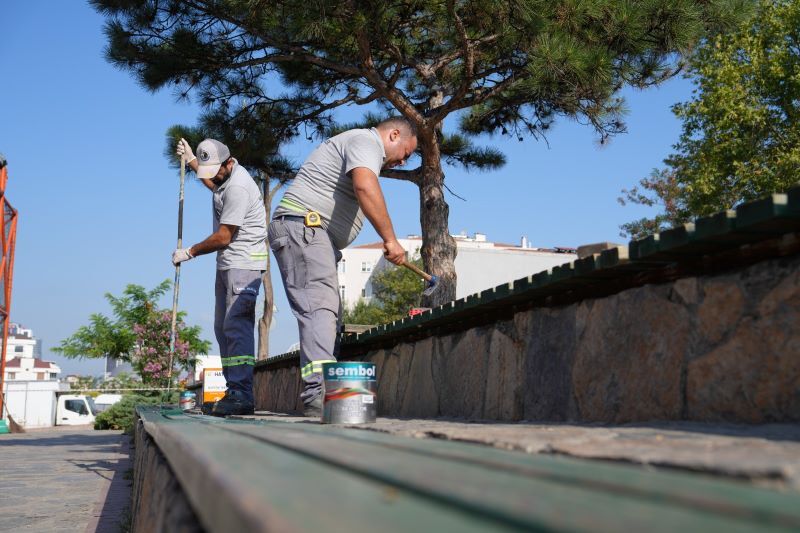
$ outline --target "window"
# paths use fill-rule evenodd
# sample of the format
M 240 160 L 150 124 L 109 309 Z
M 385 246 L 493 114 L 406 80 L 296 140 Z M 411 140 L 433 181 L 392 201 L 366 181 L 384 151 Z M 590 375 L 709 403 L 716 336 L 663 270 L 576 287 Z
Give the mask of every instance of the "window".
M 88 410 L 84 401 L 82 400 L 65 400 L 65 408 L 70 411 L 77 413 L 80 415 L 88 415 Z
M 7 372 L 6 377 L 6 379 L 11 380 L 15 379 L 15 373 L 13 372 Z
M 366 297 L 366 288 L 362 289 L 361 294 L 361 298 Z
M 344 285 L 339 285 L 339 292 L 340 298 L 343 302 L 345 300 L 346 286 Z
M 345 273 L 346 271 L 346 261 L 347 260 L 343 259 L 338 263 L 337 267 L 337 271 L 340 273 Z
M 50 373 L 50 379 L 53 380 L 57 379 L 57 373 Z
M 361 264 L 361 272 L 371 272 L 372 270 L 372 264 L 369 262 L 363 261 Z
M 16 345 L 18 346 L 15 346 L 15 350 L 13 350 L 17 353 L 20 353 L 24 351 L 24 347 L 20 345 Z
M 37 378 L 35 379 L 42 381 L 40 380 L 44 380 L 44 374 L 43 372 L 39 372 L 37 373 L 36 374 Z

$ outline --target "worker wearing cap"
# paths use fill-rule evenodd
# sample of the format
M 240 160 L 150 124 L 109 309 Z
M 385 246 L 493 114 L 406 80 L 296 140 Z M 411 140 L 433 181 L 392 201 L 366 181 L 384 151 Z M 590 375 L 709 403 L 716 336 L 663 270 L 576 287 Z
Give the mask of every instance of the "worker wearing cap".
M 260 190 L 250 175 L 231 155 L 227 145 L 212 139 L 207 139 L 198 144 L 196 158 L 186 140 L 180 139 L 176 152 L 212 192 L 213 216 L 213 233 L 203 241 L 190 247 L 175 250 L 171 259 L 175 265 L 199 255 L 217 252 L 215 292 L 215 317 L 214 328 L 221 355 L 223 373 L 227 383 L 225 396 L 214 404 L 212 414 L 219 416 L 252 414 L 254 410 L 253 385 L 253 369 L 255 361 L 254 329 L 256 300 L 267 258 L 266 239 L 266 214 Z
M 392 263 L 401 264 L 405 258 L 405 251 L 397 241 L 378 180 L 381 170 L 403 164 L 417 148 L 416 128 L 404 118 L 396 117 L 382 122 L 375 128 L 350 130 L 328 139 L 315 149 L 301 167 L 276 209 L 268 231 L 270 246 L 275 255 L 290 305 L 299 325 L 301 377 L 304 383 L 301 393 L 305 416 L 320 416 L 322 405 L 322 363 L 335 361 L 336 333 L 341 303 L 338 289 L 337 264 L 341 257 L 341 250 L 353 241 L 360 231 L 366 216 L 383 241 L 384 256 Z

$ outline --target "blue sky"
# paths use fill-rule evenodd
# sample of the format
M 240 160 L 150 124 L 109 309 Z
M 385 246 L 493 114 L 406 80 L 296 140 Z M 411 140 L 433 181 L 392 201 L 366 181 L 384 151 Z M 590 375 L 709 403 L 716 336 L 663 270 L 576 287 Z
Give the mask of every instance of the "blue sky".
M 49 350 L 85 323 L 92 312 L 110 313 L 103 294 L 118 294 L 131 282 L 150 288 L 175 274 L 169 259 L 176 239 L 178 177 L 162 154 L 166 129 L 173 124 L 193 124 L 200 110 L 193 102 L 179 102 L 168 90 L 153 95 L 140 87 L 128 73 L 117 70 L 104 60 L 103 19 L 83 1 L 18 0 L 3 4 L 3 29 L 0 33 L 0 66 L 4 75 L 0 90 L 0 151 L 9 161 L 8 199 L 20 212 L 11 320 L 31 328 L 43 342 L 43 358 L 58 362 L 66 373 L 102 374 L 100 360 L 65 360 Z M 619 241 L 619 225 L 650 212 L 638 206 L 621 207 L 616 200 L 622 188 L 631 186 L 661 163 L 680 133 L 680 124 L 669 111 L 672 104 L 690 98 L 691 84 L 680 78 L 646 92 L 626 91 L 628 132 L 601 148 L 591 128 L 567 121 L 557 123 L 546 143 L 528 139 L 523 142 L 497 137 L 484 140 L 506 152 L 508 164 L 493 173 L 467 173 L 457 168 L 446 168 L 448 185 L 466 202 L 449 195 L 451 232 L 485 233 L 492 241 L 517 242 L 525 234 L 534 246 L 571 246 L 607 240 Z M 188 312 L 188 322 L 202 326 L 205 338 L 212 340 L 214 257 L 204 255 L 182 268 L 180 308 Z M 412 184 L 382 180 L 397 235 L 419 234 L 419 192 Z M 210 193 L 196 182 L 187 184 L 183 240 L 190 245 L 203 239 L 211 231 Z M 271 336 L 271 352 L 280 354 L 297 339 L 296 324 L 289 311 L 279 277 L 273 278 L 279 312 Z M 285 147 L 286 155 L 301 162 L 316 144 L 303 141 Z M 355 244 L 377 241 L 376 233 L 367 226 Z M 344 110 L 342 117 L 353 119 L 360 111 Z M 171 294 L 162 301 L 165 308 L 171 306 Z

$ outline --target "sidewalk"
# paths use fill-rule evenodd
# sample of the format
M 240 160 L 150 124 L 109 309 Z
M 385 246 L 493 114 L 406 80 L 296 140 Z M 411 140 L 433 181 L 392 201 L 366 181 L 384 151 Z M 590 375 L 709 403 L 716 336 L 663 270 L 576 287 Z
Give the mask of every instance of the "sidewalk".
M 0 436 L 0 531 L 61 531 L 118 532 L 131 495 L 127 472 L 132 466 L 129 459 L 128 438 L 119 431 L 95 431 L 88 427 L 57 427 Z

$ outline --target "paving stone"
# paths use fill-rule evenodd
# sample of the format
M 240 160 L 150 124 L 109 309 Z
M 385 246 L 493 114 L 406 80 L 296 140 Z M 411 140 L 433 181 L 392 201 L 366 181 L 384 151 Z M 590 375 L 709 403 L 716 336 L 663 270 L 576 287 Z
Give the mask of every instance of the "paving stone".
M 127 445 L 127 438 L 118 431 L 96 431 L 82 427 L 57 427 L 0 436 L 0 531 L 70 531 L 117 532 L 130 501 L 130 483 L 126 478 L 131 467 Z

